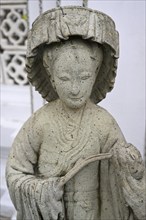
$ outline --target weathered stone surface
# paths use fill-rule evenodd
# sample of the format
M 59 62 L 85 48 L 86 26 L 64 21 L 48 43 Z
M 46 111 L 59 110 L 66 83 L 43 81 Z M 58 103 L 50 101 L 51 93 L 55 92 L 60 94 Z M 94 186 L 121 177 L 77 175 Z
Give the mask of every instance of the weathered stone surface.
M 33 114 L 24 125 L 18 134 L 13 144 L 7 165 L 6 178 L 11 198 L 17 210 L 18 215 L 17 219 L 59 220 L 63 219 L 70 220 L 95 220 L 99 219 L 104 220 L 128 220 L 145 219 L 145 192 L 144 165 L 140 154 L 136 148 L 132 145 L 127 143 L 119 127 L 114 119 L 107 111 L 95 103 L 100 101 L 113 86 L 113 82 L 115 75 L 118 51 L 118 35 L 113 22 L 110 18 L 102 13 L 79 7 L 67 7 L 67 8 L 48 11 L 42 15 L 35 21 L 29 37 L 27 60 L 28 77 L 32 83 L 45 99 L 51 101 Z

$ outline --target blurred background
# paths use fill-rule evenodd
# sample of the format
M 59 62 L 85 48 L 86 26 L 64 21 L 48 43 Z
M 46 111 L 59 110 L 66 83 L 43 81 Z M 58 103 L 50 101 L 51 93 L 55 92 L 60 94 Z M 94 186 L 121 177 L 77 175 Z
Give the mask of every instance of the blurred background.
M 1 180 L 0 185 L 0 220 L 9 219 L 16 219 L 16 213 L 8 194 L 5 179 L 5 168 L 7 157 L 13 141 L 20 128 L 30 115 L 45 103 L 40 96 L 28 83 L 25 70 L 25 59 L 27 39 L 27 33 L 36 17 L 43 12 L 57 6 L 74 5 L 82 6 L 83 3 L 90 8 L 101 11 L 112 17 L 116 24 L 116 28 L 119 32 L 120 36 L 120 56 L 115 87 L 112 92 L 107 95 L 106 99 L 101 102 L 100 105 L 107 109 L 114 117 L 122 130 L 127 141 L 135 145 L 140 151 L 144 159 L 145 145 L 145 61 L 145 0 L 120 0 L 104 0 L 100 1 L 96 0 L 76 0 L 72 1 L 68 0 L 10 0 L 0 0 L 0 75 L 1 97 L 1 118 L 0 122 L 1 126 L 1 135 L 0 150 L 1 154 L 0 161 Z

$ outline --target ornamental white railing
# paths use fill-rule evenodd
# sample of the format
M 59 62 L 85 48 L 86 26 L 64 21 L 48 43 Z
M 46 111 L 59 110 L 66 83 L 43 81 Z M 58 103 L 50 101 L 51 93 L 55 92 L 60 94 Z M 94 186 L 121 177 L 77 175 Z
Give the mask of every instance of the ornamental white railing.
M 0 58 L 1 70 L 0 79 L 1 83 L 6 84 L 11 84 L 24 85 L 28 84 L 28 82 L 25 70 L 25 63 L 26 43 L 28 26 L 27 23 L 27 0 L 11 0 L 4 1 L 6 0 L 1 0 L 0 15 L 1 26 L 0 27 Z

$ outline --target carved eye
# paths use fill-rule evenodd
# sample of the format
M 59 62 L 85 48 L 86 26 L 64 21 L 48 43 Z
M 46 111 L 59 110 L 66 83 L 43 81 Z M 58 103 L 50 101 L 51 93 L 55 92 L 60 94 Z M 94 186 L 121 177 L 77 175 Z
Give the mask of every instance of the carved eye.
M 82 75 L 81 80 L 86 80 L 90 78 L 92 76 L 89 75 L 85 75 L 87 76 L 83 76 Z
M 63 77 L 59 77 L 60 80 L 65 81 L 69 81 L 70 79 L 68 77 L 64 76 Z

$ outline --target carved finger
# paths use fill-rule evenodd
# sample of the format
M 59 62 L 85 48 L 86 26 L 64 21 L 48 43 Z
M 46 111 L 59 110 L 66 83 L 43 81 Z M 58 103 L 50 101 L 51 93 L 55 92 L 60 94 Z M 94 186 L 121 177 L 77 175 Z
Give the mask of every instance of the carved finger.
M 62 198 L 64 192 L 63 188 L 64 187 L 60 185 L 60 180 L 58 180 L 53 183 L 53 187 L 54 195 L 57 201 L 60 201 Z
M 143 180 L 138 180 L 132 177 L 133 176 L 128 176 L 127 178 L 127 182 L 130 187 L 133 191 L 140 192 L 143 190 L 144 193 L 144 185 L 145 185 Z
M 112 157 L 110 160 L 113 165 L 115 168 L 116 173 L 119 175 L 120 175 L 121 169 L 120 164 L 118 159 L 117 150 L 115 149 L 113 149 L 109 152 L 111 152 L 113 156 Z
M 124 180 L 123 183 L 124 192 L 128 194 L 126 195 L 130 198 L 134 198 L 132 199 L 137 198 L 143 198 L 144 193 L 145 193 L 143 188 L 140 183 L 132 177 L 127 177 L 125 182 Z M 140 184 L 140 186 L 138 185 Z

